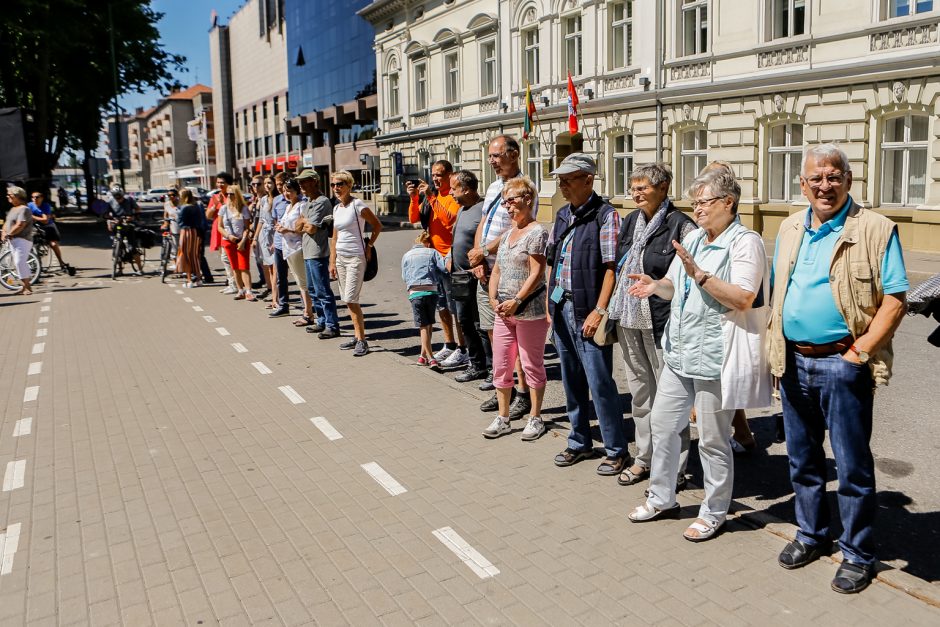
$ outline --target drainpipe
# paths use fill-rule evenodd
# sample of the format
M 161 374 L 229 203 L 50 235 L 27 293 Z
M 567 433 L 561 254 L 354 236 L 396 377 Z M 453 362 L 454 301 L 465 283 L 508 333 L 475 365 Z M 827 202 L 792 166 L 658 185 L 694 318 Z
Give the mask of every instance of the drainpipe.
M 663 109 L 659 91 L 663 88 L 663 68 L 665 51 L 664 46 L 664 29 L 665 31 L 663 8 L 663 0 L 656 0 L 656 23 L 654 73 L 655 77 L 654 82 L 656 109 L 656 162 L 662 162 L 663 158 Z

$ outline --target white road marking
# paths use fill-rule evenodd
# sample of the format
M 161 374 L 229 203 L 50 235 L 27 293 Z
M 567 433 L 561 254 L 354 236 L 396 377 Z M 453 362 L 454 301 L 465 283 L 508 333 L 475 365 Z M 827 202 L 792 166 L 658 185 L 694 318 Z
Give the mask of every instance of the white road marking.
M 30 386 L 25 388 L 24 392 L 23 403 L 34 401 L 38 398 L 39 386 Z
M 12 571 L 14 556 L 17 551 L 21 524 L 19 523 L 14 523 L 9 525 L 4 533 L 0 534 L 0 575 L 7 575 Z
M 50 303 L 52 299 L 51 296 L 49 296 L 44 298 L 43 298 L 42 302 L 45 303 Z
M 184 291 L 179 289 L 174 289 L 175 293 L 180 295 L 184 294 Z
M 261 374 L 271 374 L 272 370 L 267 367 L 263 362 L 252 362 L 251 365 Z
M 204 311 L 202 307 L 200 306 L 193 306 L 192 309 L 197 312 L 201 312 Z
M 324 436 L 333 441 L 344 438 L 328 421 L 325 417 L 315 417 L 310 419 L 313 424 L 322 432 Z
M 40 362 L 31 362 L 28 367 L 28 371 L 27 374 L 28 376 L 41 374 L 42 366 L 43 362 L 39 361 Z
M 202 318 L 207 322 L 212 323 L 216 322 L 215 318 L 210 315 L 206 315 Z
M 193 302 L 193 299 L 189 297 L 184 297 L 183 300 L 184 302 L 191 303 Z
M 13 433 L 13 437 L 19 437 L 29 435 L 31 434 L 32 417 L 29 417 L 18 420 L 15 424 Z
M 44 305 L 40 307 L 40 312 L 46 312 L 50 311 L 50 306 L 46 305 Z
M 468 544 L 459 534 L 449 527 L 443 527 L 432 532 L 441 542 L 482 579 L 496 576 L 500 571 L 481 554 Z
M 407 492 L 407 489 L 394 479 L 391 475 L 375 462 L 360 465 L 363 469 L 391 495 L 394 496 Z
M 45 343 L 43 342 L 39 342 L 41 343 L 35 343 L 32 348 L 32 354 L 41 354 L 43 353 L 45 348 Z
M 226 329 L 223 327 L 218 327 L 215 329 L 220 335 L 225 336 L 229 336 L 230 332 Z
M 280 386 L 279 389 L 293 404 L 301 404 L 306 402 L 294 389 L 292 386 Z
M 38 328 L 36 332 L 36 337 L 44 337 L 48 334 L 48 329 L 44 328 Z
M 248 352 L 248 350 L 243 344 L 239 343 L 232 343 L 231 346 L 237 351 L 235 352 L 244 353 Z
M 7 492 L 22 487 L 24 484 L 26 459 L 8 462 L 2 486 L 2 491 Z
M 38 320 L 38 324 L 47 324 L 49 321 L 49 317 L 47 316 L 41 316 Z

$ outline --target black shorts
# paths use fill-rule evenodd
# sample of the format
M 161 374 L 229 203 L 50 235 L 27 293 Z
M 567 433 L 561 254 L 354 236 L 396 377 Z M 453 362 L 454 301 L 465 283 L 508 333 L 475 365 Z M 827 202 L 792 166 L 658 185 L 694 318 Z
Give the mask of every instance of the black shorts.
M 418 328 L 425 326 L 434 324 L 436 308 L 438 297 L 437 293 L 410 299 L 413 315 L 414 325 Z
M 47 241 L 52 242 L 59 242 L 61 238 L 58 228 L 55 224 L 50 224 L 46 225 L 43 225 L 43 230 L 44 230 Z

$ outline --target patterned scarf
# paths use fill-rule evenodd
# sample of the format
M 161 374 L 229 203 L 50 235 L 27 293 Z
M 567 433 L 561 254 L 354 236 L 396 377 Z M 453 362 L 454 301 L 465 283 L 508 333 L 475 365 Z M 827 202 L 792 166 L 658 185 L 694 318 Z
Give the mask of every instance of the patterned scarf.
M 619 320 L 621 327 L 633 329 L 652 329 L 652 319 L 648 299 L 640 299 L 630 295 L 627 291 L 635 281 L 627 277 L 631 274 L 644 274 L 643 259 L 646 246 L 652 236 L 664 223 L 670 199 L 666 198 L 661 204 L 651 220 L 647 222 L 645 212 L 639 211 L 633 234 L 633 242 L 619 275 L 615 292 L 612 301 L 610 317 Z

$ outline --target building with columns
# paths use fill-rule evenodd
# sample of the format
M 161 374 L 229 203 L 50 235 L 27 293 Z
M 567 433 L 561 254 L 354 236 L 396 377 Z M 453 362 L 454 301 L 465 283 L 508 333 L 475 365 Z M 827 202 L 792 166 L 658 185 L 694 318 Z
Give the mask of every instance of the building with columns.
M 833 141 L 841 144 L 851 159 L 854 199 L 895 220 L 906 248 L 940 251 L 940 70 L 935 63 L 940 53 L 940 3 L 936 0 L 754 0 L 748 3 L 725 0 L 439 0 L 417 3 L 406 0 L 376 0 L 359 12 L 374 25 L 379 94 L 379 147 L 382 176 L 381 211 L 400 212 L 404 180 L 427 175 L 432 161 L 443 158 L 482 174 L 484 183 L 493 179 L 484 157 L 489 138 L 503 131 L 521 137 L 525 89 L 530 84 L 537 107 L 537 128 L 523 146 L 524 169 L 540 187 L 540 219 L 549 220 L 563 202 L 548 171 L 567 154 L 580 149 L 598 159 L 597 191 L 625 210 L 630 209 L 628 172 L 635 163 L 663 160 L 671 164 L 676 178 L 672 193 L 680 207 L 690 207 L 683 190 L 702 166 L 716 158 L 731 163 L 742 185 L 741 213 L 743 221 L 771 239 L 784 217 L 807 206 L 799 191 L 800 154 L 810 144 Z M 569 71 L 581 101 L 578 133 L 568 132 L 566 86 Z

